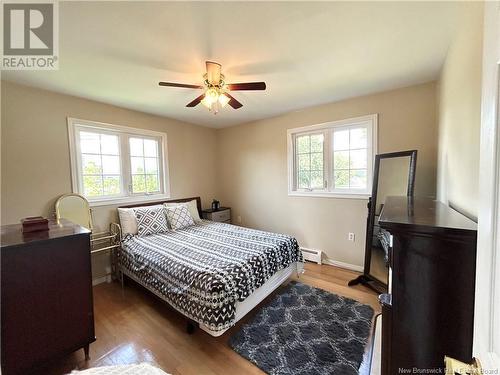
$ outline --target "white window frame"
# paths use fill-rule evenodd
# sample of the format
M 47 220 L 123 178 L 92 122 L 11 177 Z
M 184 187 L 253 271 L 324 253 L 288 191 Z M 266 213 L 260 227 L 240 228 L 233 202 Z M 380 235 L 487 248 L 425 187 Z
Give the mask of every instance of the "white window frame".
M 119 196 L 97 197 L 89 197 L 87 198 L 91 206 L 99 206 L 129 203 L 138 203 L 170 198 L 170 183 L 168 163 L 168 153 L 167 134 L 161 132 L 105 123 L 86 120 L 69 117 L 67 118 L 72 184 L 72 192 L 83 195 L 83 188 L 81 158 L 80 145 L 77 138 L 78 132 L 80 130 L 96 131 L 103 134 L 107 133 L 119 136 L 120 148 L 121 190 L 122 194 Z M 133 137 L 154 139 L 158 141 L 158 149 L 160 193 L 132 193 L 128 186 L 131 184 L 130 153 L 129 138 Z
M 375 157 L 377 153 L 378 138 L 377 134 L 378 128 L 378 114 L 372 114 L 363 116 L 302 127 L 289 129 L 287 131 L 287 150 L 288 172 L 288 196 L 295 196 L 324 197 L 339 198 L 367 199 L 372 193 L 373 170 Z M 341 188 L 333 189 L 333 129 L 357 127 L 361 125 L 367 127 L 368 133 L 367 137 L 368 141 L 367 150 L 368 155 L 367 176 L 367 189 L 350 189 Z M 295 136 L 300 135 L 320 133 L 324 132 L 324 177 L 326 181 L 326 187 L 322 189 L 296 189 L 296 168 Z

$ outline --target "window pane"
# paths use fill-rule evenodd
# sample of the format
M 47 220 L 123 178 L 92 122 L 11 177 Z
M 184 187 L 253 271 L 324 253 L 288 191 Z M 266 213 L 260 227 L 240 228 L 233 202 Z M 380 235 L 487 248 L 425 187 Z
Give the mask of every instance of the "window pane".
M 312 154 L 311 155 L 311 170 L 315 170 L 319 171 L 320 169 L 322 172 L 323 168 L 323 153 L 314 153 Z
M 348 150 L 349 148 L 349 130 L 343 130 L 339 131 L 334 131 L 334 150 Z
M 308 172 L 299 172 L 298 177 L 298 187 L 301 188 L 309 188 L 310 184 L 310 173 Z
M 146 188 L 148 192 L 155 192 L 159 191 L 159 184 L 158 177 L 155 173 L 155 175 L 146 175 Z
M 310 154 L 299 154 L 298 157 L 298 163 L 299 169 L 300 171 L 305 170 L 310 170 Z
M 112 174 L 119 175 L 120 173 L 120 164 L 119 157 L 117 156 L 102 156 L 102 166 L 103 174 Z
M 349 186 L 349 171 L 345 170 L 344 171 L 340 170 L 342 171 L 335 171 L 334 174 L 334 184 L 335 188 L 348 188 Z
M 361 188 L 365 189 L 367 186 L 367 171 L 366 169 L 364 170 L 351 170 L 350 173 L 350 187 L 353 188 Z
M 308 135 L 304 135 L 306 136 L 299 136 L 296 138 L 297 146 L 297 153 L 309 153 L 310 151 L 310 136 Z
M 84 195 L 90 197 L 98 196 L 102 195 L 102 193 L 103 189 L 101 176 L 83 176 L 83 181 Z
M 156 174 L 158 170 L 158 166 L 157 159 L 155 158 L 145 158 L 145 169 L 146 173 L 151 174 Z
M 145 176 L 143 175 L 133 175 L 132 178 L 132 185 L 133 193 L 137 193 L 146 192 L 145 180 Z
M 144 158 L 140 157 L 131 157 L 131 173 L 134 174 L 141 174 L 145 173 L 144 166 Z
M 354 169 L 358 169 L 367 168 L 367 151 L 366 149 L 362 149 L 360 150 L 356 150 L 350 151 L 350 168 Z
M 131 138 L 129 139 L 130 147 L 130 152 L 131 156 L 143 156 L 143 139 L 137 138 Z
M 364 128 L 359 128 L 351 129 L 350 132 L 350 148 L 352 149 L 363 148 L 367 148 L 367 129 L 363 127 Z
M 312 135 L 310 139 L 311 145 L 311 152 L 323 152 L 323 148 L 324 136 L 323 134 L 315 134 L 317 135 Z
M 104 195 L 116 195 L 120 194 L 120 178 L 117 176 L 103 176 L 103 185 Z
M 336 151 L 338 152 L 334 152 L 334 169 L 348 169 L 349 167 L 349 151 Z
M 118 137 L 119 136 L 102 134 L 101 137 L 101 152 L 102 154 L 115 155 L 119 155 L 119 146 Z
M 86 154 L 82 155 L 82 168 L 83 174 L 87 175 L 90 174 L 102 174 L 101 157 L 98 155 L 84 155 Z
M 80 144 L 81 152 L 83 153 L 87 153 L 96 154 L 100 153 L 100 149 L 99 134 L 97 133 L 84 132 L 80 132 Z
M 157 146 L 157 142 L 156 140 L 144 139 L 144 152 L 145 156 L 154 157 L 158 157 Z
M 311 188 L 319 189 L 323 189 L 324 187 L 323 171 L 312 171 L 311 174 Z

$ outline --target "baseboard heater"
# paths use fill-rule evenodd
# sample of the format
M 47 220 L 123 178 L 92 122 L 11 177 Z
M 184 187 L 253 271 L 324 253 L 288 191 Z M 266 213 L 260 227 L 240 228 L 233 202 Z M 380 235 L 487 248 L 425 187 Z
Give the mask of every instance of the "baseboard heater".
M 300 250 L 301 249 L 304 259 L 308 261 L 314 262 L 321 265 L 322 263 L 322 251 L 320 250 L 315 249 L 303 248 L 301 246 Z

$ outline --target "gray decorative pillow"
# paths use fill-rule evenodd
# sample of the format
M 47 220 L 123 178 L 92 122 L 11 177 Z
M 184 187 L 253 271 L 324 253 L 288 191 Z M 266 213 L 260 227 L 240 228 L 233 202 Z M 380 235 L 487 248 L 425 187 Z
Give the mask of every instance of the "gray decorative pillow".
M 138 236 L 140 237 L 152 234 L 163 233 L 168 231 L 167 221 L 165 215 L 165 211 L 163 206 L 153 206 L 149 207 L 145 206 L 140 208 L 134 209 L 135 214 L 137 222 Z
M 191 226 L 195 224 L 195 223 L 186 205 L 178 205 L 180 206 L 166 207 L 166 215 L 171 229 L 176 230 Z

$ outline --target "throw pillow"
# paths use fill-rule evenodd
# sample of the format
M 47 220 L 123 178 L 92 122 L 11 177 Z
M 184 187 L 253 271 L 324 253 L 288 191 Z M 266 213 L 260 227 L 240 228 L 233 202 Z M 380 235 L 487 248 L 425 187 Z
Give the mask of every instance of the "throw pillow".
M 195 225 L 195 223 L 186 205 L 178 205 L 180 206 L 166 207 L 166 214 L 168 221 L 172 230 L 176 230 Z
M 149 207 L 141 207 L 134 210 L 137 221 L 138 236 L 140 237 L 152 234 L 163 233 L 168 231 L 167 221 L 165 216 L 165 212 L 163 206 L 157 206 Z

